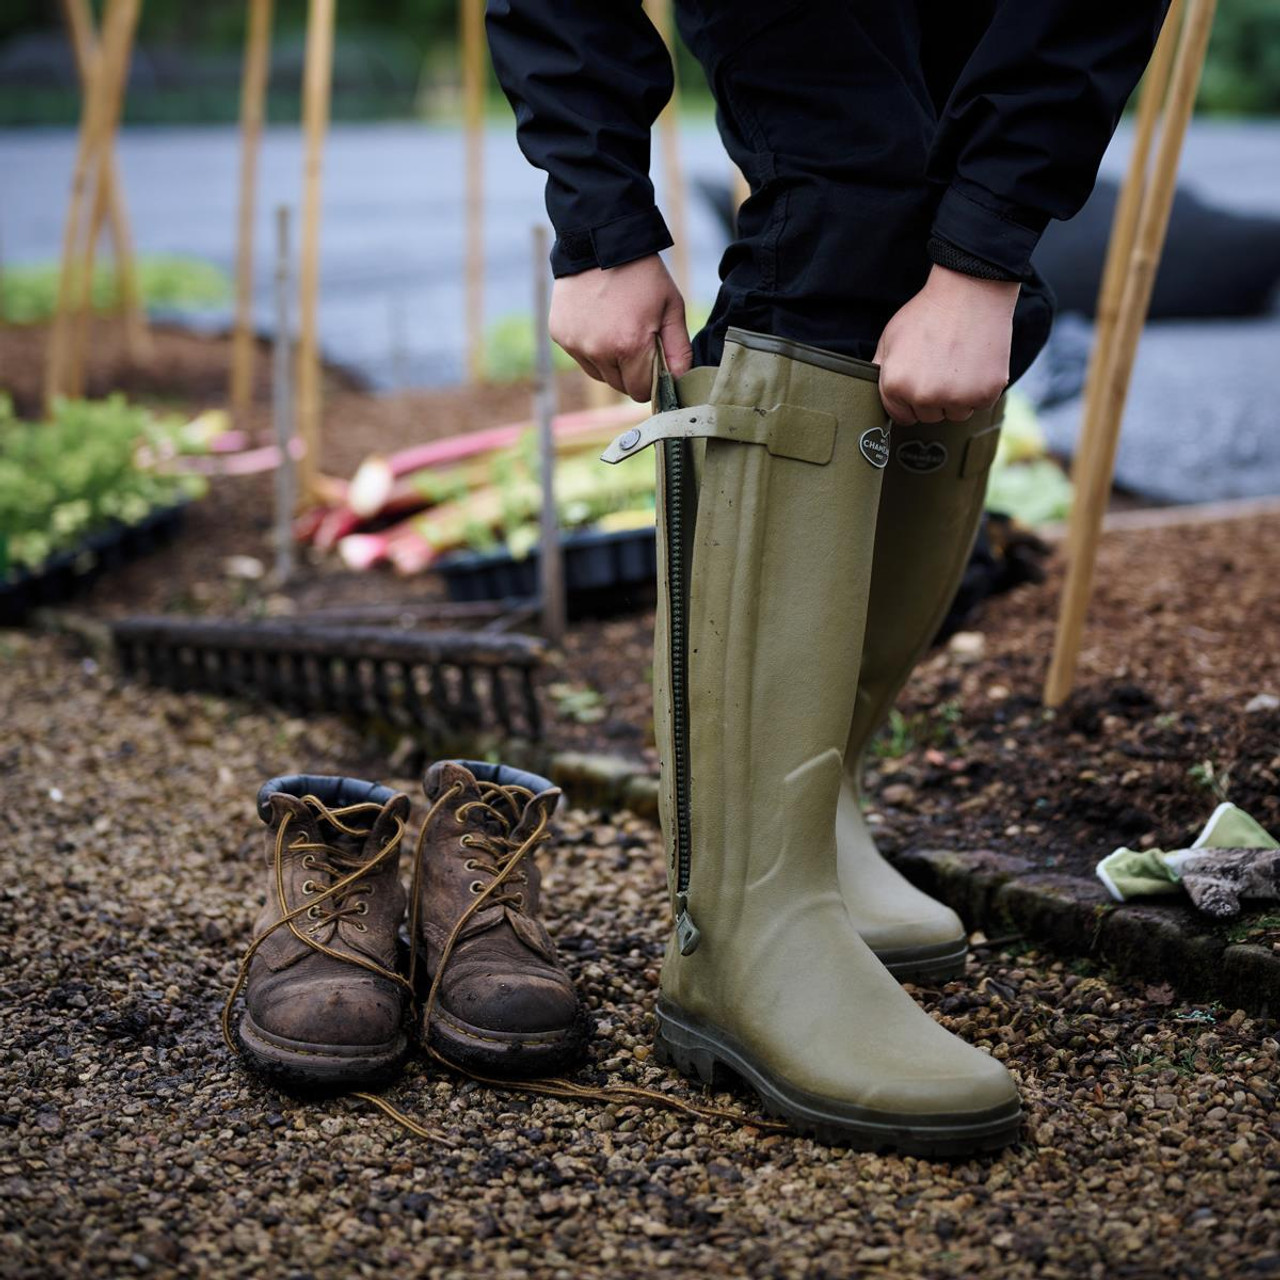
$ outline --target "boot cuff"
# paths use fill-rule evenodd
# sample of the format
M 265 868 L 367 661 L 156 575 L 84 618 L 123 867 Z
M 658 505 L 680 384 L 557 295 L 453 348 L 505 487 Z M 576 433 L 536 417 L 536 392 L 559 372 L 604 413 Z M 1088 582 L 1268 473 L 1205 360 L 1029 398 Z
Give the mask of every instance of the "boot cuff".
M 295 774 L 278 776 L 263 784 L 258 794 L 257 805 L 259 815 L 264 822 L 270 823 L 272 819 L 270 795 L 281 792 L 300 798 L 306 795 L 312 795 L 328 808 L 334 809 L 362 803 L 375 803 L 383 807 L 397 794 L 393 789 L 375 782 L 344 776 Z

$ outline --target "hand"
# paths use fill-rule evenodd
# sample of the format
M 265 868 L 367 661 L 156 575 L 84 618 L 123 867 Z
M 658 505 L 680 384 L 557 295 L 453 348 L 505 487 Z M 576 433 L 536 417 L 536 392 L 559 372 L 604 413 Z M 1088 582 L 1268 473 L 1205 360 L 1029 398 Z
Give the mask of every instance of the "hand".
M 975 411 L 992 407 L 1008 384 L 1013 313 L 1020 287 L 1019 283 L 981 280 L 934 265 L 924 288 L 893 316 L 881 336 L 874 359 L 880 366 L 879 390 L 887 413 L 897 423 L 966 421 Z
M 550 309 L 550 332 L 555 341 L 576 360 L 588 375 L 643 403 L 651 397 L 656 335 L 660 337 L 668 367 L 675 377 L 688 371 L 693 361 L 683 299 L 660 257 L 655 254 L 615 268 L 590 270 L 555 280 Z

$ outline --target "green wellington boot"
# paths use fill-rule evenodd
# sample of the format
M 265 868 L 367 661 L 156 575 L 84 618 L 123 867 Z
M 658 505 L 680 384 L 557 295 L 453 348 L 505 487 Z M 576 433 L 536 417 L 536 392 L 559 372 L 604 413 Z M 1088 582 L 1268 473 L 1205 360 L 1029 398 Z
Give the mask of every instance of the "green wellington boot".
M 865 753 L 909 676 L 930 645 L 960 585 L 979 526 L 988 475 L 998 441 L 1003 403 L 964 422 L 893 427 L 890 460 L 884 472 L 876 529 L 870 593 L 854 715 L 844 755 L 845 773 L 836 819 L 839 877 L 847 908 L 862 937 L 896 978 L 943 982 L 963 972 L 967 948 L 966 931 L 955 913 L 911 885 L 879 853 L 861 811 L 861 782 Z
M 659 413 L 611 444 L 604 457 L 616 462 L 659 440 L 660 603 L 655 642 L 655 703 L 663 764 L 661 798 L 675 925 L 662 971 L 657 1038 L 658 1055 L 708 1082 L 725 1067 L 752 1084 L 772 1111 L 825 1140 L 923 1155 L 958 1155 L 1001 1146 L 1017 1136 L 1021 1115 L 1016 1089 L 1001 1064 L 948 1033 L 915 1004 L 862 941 L 843 903 L 836 866 L 835 822 L 866 614 L 876 510 L 890 443 L 873 365 L 767 337 L 730 329 L 719 371 L 698 370 L 680 383 L 681 410 L 669 375 L 659 379 Z M 700 493 L 693 480 L 693 440 L 706 440 Z

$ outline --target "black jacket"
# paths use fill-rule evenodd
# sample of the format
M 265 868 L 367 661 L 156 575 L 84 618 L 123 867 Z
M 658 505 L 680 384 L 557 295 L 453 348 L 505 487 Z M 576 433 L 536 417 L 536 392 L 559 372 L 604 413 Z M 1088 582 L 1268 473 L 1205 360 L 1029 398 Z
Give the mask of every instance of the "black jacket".
M 764 36 L 775 22 L 812 10 L 818 41 L 835 4 L 877 47 L 887 20 L 899 29 L 885 57 L 914 57 L 936 121 L 921 182 L 933 188 L 931 243 L 949 247 L 1008 278 L 1028 278 L 1030 256 L 1049 219 L 1071 217 L 1087 199 L 1109 139 L 1153 48 L 1169 0 L 679 0 L 679 24 L 716 86 L 717 67 L 731 65 L 736 44 Z M 672 92 L 673 76 L 668 51 L 637 0 L 488 0 L 488 32 L 495 69 L 516 114 L 518 141 L 528 160 L 548 173 L 547 208 L 557 234 L 551 262 L 557 276 L 623 264 L 671 245 L 648 175 L 651 126 Z M 805 93 L 781 58 L 776 70 L 779 95 Z

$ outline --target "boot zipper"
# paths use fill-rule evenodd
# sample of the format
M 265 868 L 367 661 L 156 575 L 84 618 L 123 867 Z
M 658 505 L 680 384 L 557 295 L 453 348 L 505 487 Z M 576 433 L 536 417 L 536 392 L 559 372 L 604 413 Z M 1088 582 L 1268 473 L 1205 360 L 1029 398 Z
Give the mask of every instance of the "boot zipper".
M 687 615 L 689 562 L 691 551 L 686 542 L 690 520 L 687 501 L 694 477 L 690 443 L 686 440 L 668 440 L 663 443 L 667 564 L 672 736 L 676 820 L 675 825 L 675 923 L 679 952 L 685 956 L 696 950 L 701 936 L 688 911 L 688 895 L 691 867 L 690 809 L 689 803 L 688 646 Z M 673 379 L 665 372 L 658 377 L 658 411 L 678 408 Z

